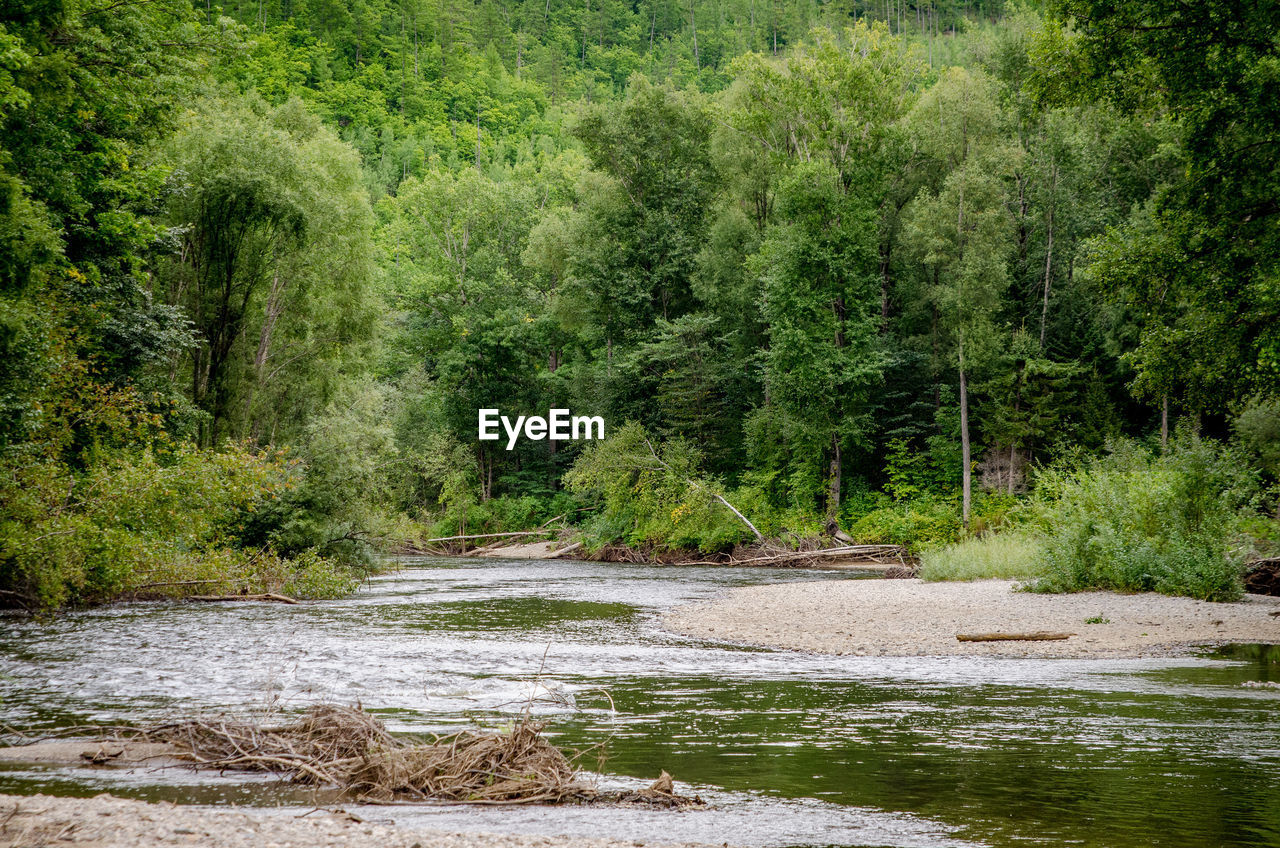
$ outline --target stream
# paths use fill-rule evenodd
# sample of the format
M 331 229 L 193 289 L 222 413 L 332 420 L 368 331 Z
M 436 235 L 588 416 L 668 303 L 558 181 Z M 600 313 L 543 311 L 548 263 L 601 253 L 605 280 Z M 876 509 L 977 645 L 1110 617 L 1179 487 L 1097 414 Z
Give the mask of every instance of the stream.
M 606 742 L 607 760 L 586 759 L 604 786 L 643 786 L 665 769 L 710 807 L 680 812 L 592 807 L 347 806 L 367 819 L 442 829 L 559 834 L 752 846 L 1277 846 L 1280 837 L 1280 689 L 1241 687 L 1245 681 L 1280 681 L 1280 651 L 1249 645 L 1192 658 L 1107 660 L 833 657 L 753 649 L 680 637 L 659 626 L 665 609 L 741 586 L 814 579 L 866 579 L 857 572 L 408 557 L 402 570 L 375 578 L 351 599 L 294 606 L 267 604 L 123 604 L 33 622 L 13 614 L 0 617 L 0 720 L 11 727 L 42 730 L 87 723 L 144 723 L 214 711 L 299 710 L 316 701 L 359 702 L 395 731 L 447 732 L 475 724 L 502 728 L 528 707 L 543 720 L 554 743 L 572 750 Z M 169 769 L 62 768 L 0 765 L 0 792 L 90 795 L 103 791 L 150 800 L 279 806 L 296 813 L 317 803 L 311 791 L 270 780 Z

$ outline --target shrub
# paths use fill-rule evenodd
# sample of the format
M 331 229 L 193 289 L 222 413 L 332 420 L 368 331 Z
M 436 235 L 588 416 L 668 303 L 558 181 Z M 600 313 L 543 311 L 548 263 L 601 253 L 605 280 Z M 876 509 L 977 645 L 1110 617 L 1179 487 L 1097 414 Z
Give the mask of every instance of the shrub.
M 1104 458 L 1064 463 L 1039 474 L 1037 493 L 1045 537 L 1039 560 L 1044 574 L 1029 587 L 1042 593 L 1101 589 L 1183 595 L 1208 600 L 1232 600 L 1242 593 L 1242 557 L 1229 545 L 1239 525 L 1240 509 L 1249 504 L 1257 485 L 1234 455 L 1193 437 L 1179 437 L 1165 456 L 1156 456 L 1132 442 L 1115 443 Z
M 603 502 L 603 513 L 584 527 L 584 541 L 590 549 L 619 540 L 631 546 L 651 545 L 665 549 L 696 548 L 705 551 L 724 550 L 753 536 L 743 523 L 716 499 L 720 484 L 698 476 L 698 453 L 687 443 L 675 439 L 659 446 L 652 443 L 639 425 L 629 422 L 604 441 L 588 445 L 563 480 L 571 491 L 600 497 Z
M 944 500 L 918 499 L 884 506 L 875 509 L 853 522 L 849 531 L 850 535 L 861 543 L 872 544 L 897 544 L 913 550 L 932 544 L 943 544 L 955 541 L 960 535 L 962 528 L 960 512 L 954 504 Z
M 280 454 L 255 452 L 234 444 L 219 452 L 183 447 L 167 451 L 142 451 L 95 458 L 85 471 L 77 473 L 55 460 L 10 462 L 2 470 L 7 481 L 0 491 L 0 586 L 9 598 L 36 610 L 104 602 L 126 593 L 178 594 L 296 589 L 305 594 L 331 595 L 354 584 L 352 572 L 340 572 L 331 561 L 308 550 L 288 559 L 269 547 L 241 547 L 240 536 L 256 515 L 274 505 L 297 481 L 292 467 Z

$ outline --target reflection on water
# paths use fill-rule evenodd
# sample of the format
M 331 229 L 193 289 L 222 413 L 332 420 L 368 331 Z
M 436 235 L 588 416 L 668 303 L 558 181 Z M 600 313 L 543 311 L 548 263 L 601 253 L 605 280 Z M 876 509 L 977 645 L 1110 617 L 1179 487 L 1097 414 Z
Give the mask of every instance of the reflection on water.
M 712 810 L 671 813 L 573 808 L 378 808 L 364 816 L 449 829 L 506 830 L 762 845 L 1280 845 L 1280 690 L 1242 687 L 1242 682 L 1280 679 L 1276 649 L 1259 646 L 1187 660 L 1078 660 L 828 657 L 746 649 L 678 637 L 660 630 L 657 616 L 674 604 L 710 596 L 733 586 L 857 575 L 776 570 L 422 559 L 349 600 L 292 607 L 261 605 L 129 605 L 74 614 L 46 624 L 0 619 L 0 718 L 12 726 L 54 727 L 87 722 L 141 722 L 211 709 L 297 708 L 316 700 L 358 701 L 382 715 L 393 730 L 442 731 L 473 722 L 501 726 L 534 694 L 555 693 L 536 702 L 558 744 L 575 749 L 607 741 L 606 781 L 640 783 L 666 769 L 712 801 Z M 14 767 L 0 773 L 2 791 L 113 792 L 206 803 L 312 804 L 310 791 L 187 772 L 56 771 Z

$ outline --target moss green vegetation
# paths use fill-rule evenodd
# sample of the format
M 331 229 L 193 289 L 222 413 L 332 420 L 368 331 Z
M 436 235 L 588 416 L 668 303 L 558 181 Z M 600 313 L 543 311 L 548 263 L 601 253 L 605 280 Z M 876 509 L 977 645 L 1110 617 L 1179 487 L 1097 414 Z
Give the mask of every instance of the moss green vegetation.
M 961 542 L 925 551 L 921 556 L 920 577 L 927 581 L 961 581 L 983 579 L 1004 579 L 1027 580 L 1038 576 L 1042 569 L 1039 559 L 1042 543 L 1035 535 L 1019 530 L 971 538 Z
M 1070 457 L 1038 472 L 1035 496 L 1020 511 L 1021 524 L 1005 532 L 967 539 L 957 544 L 925 551 L 921 557 L 921 575 L 925 580 L 1020 579 L 1033 591 L 1060 592 L 1106 589 L 1128 592 L 1156 592 L 1220 601 L 1236 599 L 1242 591 L 1243 565 L 1251 550 L 1248 537 L 1261 489 L 1256 471 L 1235 451 L 1184 433 L 1161 455 L 1133 442 L 1114 442 L 1104 457 Z
M 1047 532 L 1037 561 L 1043 574 L 1030 585 L 1034 591 L 1053 592 L 1105 589 L 1135 592 L 1152 591 L 1219 601 L 1236 599 L 1241 593 L 1245 550 L 1241 543 L 1241 516 L 1258 491 L 1255 478 L 1236 453 L 1219 450 L 1198 438 L 1178 439 L 1165 455 L 1156 455 L 1133 444 L 1118 445 L 1108 456 L 1044 472 L 1038 490 L 1044 501 L 1042 520 Z
M 1280 243 L 1275 97 L 1279 11 L 1270 4 L 1060 1 L 1037 5 L 717 0 L 668 3 L 363 0 L 329 3 L 61 0 L 5 7 L 0 19 L 0 598 L 38 609 L 201 585 L 287 587 L 323 595 L 350 586 L 389 543 L 415 536 L 520 530 L 565 515 L 593 546 L 616 543 L 719 551 L 755 536 L 809 536 L 830 530 L 919 550 L 1014 543 L 964 540 L 1007 526 L 1020 498 L 1042 503 L 1044 589 L 1106 584 L 1229 597 L 1240 555 L 1218 552 L 1225 533 L 1279 539 Z M 1154 440 L 1184 423 L 1257 477 L 1253 493 L 1222 514 L 1151 530 L 1152 520 L 1194 508 L 1177 449 L 1123 473 L 1119 439 Z M 604 445 L 476 440 L 479 407 L 527 416 L 557 407 L 605 418 Z M 1116 502 L 1148 498 L 1127 514 Z

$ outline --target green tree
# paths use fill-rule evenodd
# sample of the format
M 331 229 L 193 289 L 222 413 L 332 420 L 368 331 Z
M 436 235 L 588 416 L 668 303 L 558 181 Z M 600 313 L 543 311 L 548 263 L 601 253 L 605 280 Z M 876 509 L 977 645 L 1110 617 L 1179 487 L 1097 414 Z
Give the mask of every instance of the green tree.
M 1273 36 L 1280 23 L 1280 10 L 1273 5 L 1221 0 L 1185 6 L 1172 0 L 1147 0 L 1119 5 L 1093 0 L 1061 0 L 1051 7 L 1068 28 L 1059 32 L 1046 56 L 1081 57 L 1074 65 L 1085 72 L 1066 96 L 1103 96 L 1132 112 L 1152 100 L 1163 101 L 1176 116 L 1187 161 L 1185 175 L 1163 192 L 1146 225 L 1113 234 L 1116 241 L 1129 241 L 1128 249 L 1110 252 L 1099 272 L 1106 277 L 1145 275 L 1155 270 L 1166 292 L 1160 321 L 1147 323 L 1142 349 L 1134 358 L 1141 374 L 1135 386 L 1141 393 L 1172 392 L 1192 414 L 1259 390 L 1273 394 L 1280 379 L 1280 336 L 1276 333 L 1280 252 L 1280 229 L 1274 225 L 1280 210 L 1280 162 L 1275 155 L 1280 109 L 1273 95 L 1280 73 L 1280 47 Z M 1221 363 L 1220 374 L 1200 374 L 1184 389 L 1174 377 L 1181 368 L 1196 371 L 1207 355 Z M 1175 268 L 1167 259 L 1172 254 L 1183 258 Z M 1221 321 L 1224 315 L 1239 316 L 1239 321 Z
M 362 344 L 371 336 L 375 309 L 371 286 L 371 214 L 355 154 L 294 100 L 274 108 L 252 101 L 243 104 L 218 102 L 191 116 L 165 152 L 173 168 L 166 214 L 174 250 L 164 274 L 169 300 L 188 310 L 201 341 L 190 357 L 191 398 L 209 417 L 200 434 L 203 445 L 247 434 L 270 441 L 297 430 L 295 426 L 332 396 L 334 375 L 345 365 L 359 362 Z
M 885 284 L 878 240 L 900 148 L 897 122 L 911 102 L 911 84 L 919 69 L 902 57 L 901 45 L 883 29 L 859 25 L 845 33 L 846 44 L 830 33 L 818 34 L 818 41 L 781 64 L 750 56 L 739 62 L 740 81 L 729 98 L 731 126 L 746 139 L 755 164 L 744 170 L 745 205 L 765 232 L 758 253 L 749 261 L 763 283 L 761 311 L 769 338 L 763 358 L 767 401 L 753 426 L 758 438 L 773 429 L 805 458 L 787 475 L 797 482 L 813 474 L 795 473 L 819 456 L 825 457 L 823 506 L 830 522 L 839 512 L 846 450 L 866 442 L 871 391 L 878 383 L 885 363 L 876 337 L 884 310 Z
M 967 527 L 971 509 L 972 469 L 969 380 L 975 366 L 985 363 L 998 347 L 998 309 L 1008 285 L 1008 265 L 1012 236 L 1007 179 L 1010 163 L 1016 160 L 1016 151 L 1000 144 L 998 133 L 999 111 L 990 85 L 984 78 L 953 68 L 923 97 L 913 117 L 922 148 L 934 163 L 953 164 L 937 193 L 924 190 L 907 210 L 904 237 L 927 275 L 926 296 L 939 318 L 938 332 L 947 340 L 959 378 L 960 433 L 962 452 L 962 518 Z

